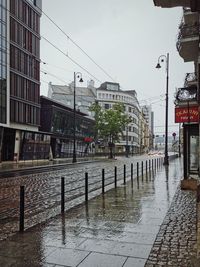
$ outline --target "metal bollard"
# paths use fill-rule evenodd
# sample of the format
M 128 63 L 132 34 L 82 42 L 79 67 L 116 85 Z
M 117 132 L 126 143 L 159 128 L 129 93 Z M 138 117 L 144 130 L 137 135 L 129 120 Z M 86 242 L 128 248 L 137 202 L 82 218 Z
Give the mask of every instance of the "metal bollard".
M 61 177 L 61 213 L 64 213 L 65 211 L 65 184 L 64 177 Z
M 124 184 L 126 184 L 126 165 L 124 163 Z
M 137 180 L 139 180 L 139 163 L 137 161 Z
M 115 165 L 114 173 L 115 181 L 114 179 L 115 183 L 115 188 L 117 188 L 117 167 Z
M 142 177 L 142 182 L 143 180 L 144 175 L 143 170 L 143 160 L 141 163 L 141 167 Z
M 88 174 L 86 171 L 85 176 L 85 200 L 87 203 L 88 199 Z
M 149 160 L 149 181 L 151 181 L 151 160 Z
M 148 163 L 146 159 L 146 180 L 148 180 Z
M 24 186 L 20 186 L 20 218 L 19 227 L 19 231 L 22 232 L 24 231 L 24 209 L 25 203 L 24 194 L 25 196 L 24 191 Z
M 131 163 L 131 181 L 133 181 L 133 163 Z
M 102 194 L 104 194 L 105 190 L 104 191 L 105 183 L 105 171 L 106 170 L 102 169 Z

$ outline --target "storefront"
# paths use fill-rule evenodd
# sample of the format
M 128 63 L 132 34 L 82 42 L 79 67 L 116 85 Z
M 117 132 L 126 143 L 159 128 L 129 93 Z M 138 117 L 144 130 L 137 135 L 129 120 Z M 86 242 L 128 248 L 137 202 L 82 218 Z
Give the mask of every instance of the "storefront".
M 41 99 L 41 125 L 40 130 L 51 133 L 51 147 L 53 158 L 68 158 L 73 156 L 74 135 L 73 134 L 74 129 L 73 110 L 70 108 L 56 101 L 50 99 L 46 97 L 42 96 Z M 76 111 L 76 132 L 75 136 L 76 152 L 77 157 L 81 157 L 95 153 L 94 146 L 93 138 L 94 134 L 94 120 L 86 117 L 86 115 L 80 112 Z
M 49 159 L 50 149 L 50 135 L 43 133 L 38 132 L 40 133 L 22 131 L 21 134 L 20 147 L 20 151 L 19 160 L 34 160 L 45 159 Z
M 184 97 L 180 102 L 180 97 L 179 100 L 179 105 L 175 109 L 175 122 L 178 123 L 182 123 L 183 127 L 183 157 L 184 175 L 184 179 L 186 179 L 191 176 L 194 175 L 198 175 L 199 169 L 199 118 L 199 114 L 198 105 L 191 101 L 187 100 Z M 187 92 L 189 91 L 187 95 L 187 97 L 191 95 L 191 93 L 188 88 L 187 87 Z M 186 91 L 186 89 L 182 88 L 181 87 L 182 91 Z M 193 101 L 196 96 L 193 92 L 194 98 Z M 181 92 L 182 94 L 183 96 L 183 92 Z M 181 102 L 182 105 L 180 105 Z

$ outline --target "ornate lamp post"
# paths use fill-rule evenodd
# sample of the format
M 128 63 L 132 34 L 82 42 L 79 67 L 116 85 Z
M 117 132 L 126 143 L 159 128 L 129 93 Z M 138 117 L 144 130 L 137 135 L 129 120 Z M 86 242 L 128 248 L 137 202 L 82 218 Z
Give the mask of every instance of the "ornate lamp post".
M 72 163 L 76 163 L 77 162 L 76 155 L 76 80 L 78 77 L 79 81 L 79 82 L 83 82 L 82 75 L 80 72 L 74 72 L 74 99 L 73 103 L 74 101 L 73 116 L 73 156 Z
M 161 63 L 165 62 L 166 64 L 166 105 L 165 122 L 165 152 L 164 161 L 163 165 L 169 165 L 168 150 L 168 90 L 169 72 L 169 54 L 168 52 L 166 57 L 166 55 L 162 55 L 158 58 L 158 62 L 156 68 L 161 68 L 160 62 Z

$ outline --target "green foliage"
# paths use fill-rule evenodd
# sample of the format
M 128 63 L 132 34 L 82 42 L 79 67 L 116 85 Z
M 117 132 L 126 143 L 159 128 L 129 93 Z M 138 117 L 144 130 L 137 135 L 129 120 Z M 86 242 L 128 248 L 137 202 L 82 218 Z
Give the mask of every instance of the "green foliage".
M 124 127 L 126 127 L 129 122 L 131 122 L 130 118 L 124 113 L 124 105 L 122 104 L 114 104 L 112 108 L 113 109 L 109 109 L 103 110 L 99 105 L 98 103 L 94 103 L 90 108 L 90 112 L 91 111 L 95 113 L 95 126 L 96 138 L 102 138 L 107 141 L 110 142 L 114 143 L 118 141 L 119 141 L 120 134 L 122 134 Z

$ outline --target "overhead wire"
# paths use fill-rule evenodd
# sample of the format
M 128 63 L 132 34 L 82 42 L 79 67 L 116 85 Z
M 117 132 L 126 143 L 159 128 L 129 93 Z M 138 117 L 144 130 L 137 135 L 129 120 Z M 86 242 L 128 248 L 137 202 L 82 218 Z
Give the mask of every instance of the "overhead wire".
M 111 75 L 106 71 L 94 60 L 93 60 L 91 56 L 88 56 L 90 55 L 76 43 L 71 37 L 67 34 L 66 33 L 59 25 L 58 27 L 58 24 L 53 21 L 54 20 L 50 18 L 43 10 L 39 8 L 42 13 L 59 29 L 67 38 L 69 40 L 84 54 L 99 68 L 102 72 L 108 76 L 111 80 L 115 82 L 115 78 L 114 80 Z
M 97 81 L 101 83 L 103 82 L 101 81 L 92 74 L 85 68 L 83 67 L 77 62 L 67 54 L 64 52 L 54 44 L 46 38 L 45 37 L 41 35 L 41 39 L 42 38 L 47 42 L 53 47 L 59 51 L 61 53 L 75 64 L 81 68 L 83 70 Z
M 82 66 L 75 60 L 67 54 L 64 52 L 50 41 L 46 38 L 44 36 L 40 35 L 40 37 L 44 39 L 47 42 L 61 53 L 76 65 L 82 69 L 84 71 L 92 77 L 97 81 L 101 83 L 103 82 L 97 78 L 92 74 L 85 68 Z M 5 10 L 6 10 L 11 14 L 12 14 L 9 9 L 5 8 Z M 56 26 L 56 24 L 52 19 L 52 24 L 53 22 Z M 75 42 L 69 37 L 70 40 L 74 42 L 75 45 Z M 40 9 L 42 13 L 44 13 L 39 7 L 37 8 Z M 79 46 L 76 43 L 77 47 Z M 48 18 L 51 20 L 49 16 Z M 58 24 L 57 27 L 59 28 Z M 46 13 L 45 16 L 47 16 Z M 62 30 L 61 27 L 60 30 Z M 68 35 L 66 34 L 65 34 L 66 36 Z M 9 43 L 8 40 L 7 42 Z M 83 48 L 82 50 L 84 51 Z M 63 32 L 64 34 L 64 31 Z M 81 47 L 80 48 L 81 50 Z

